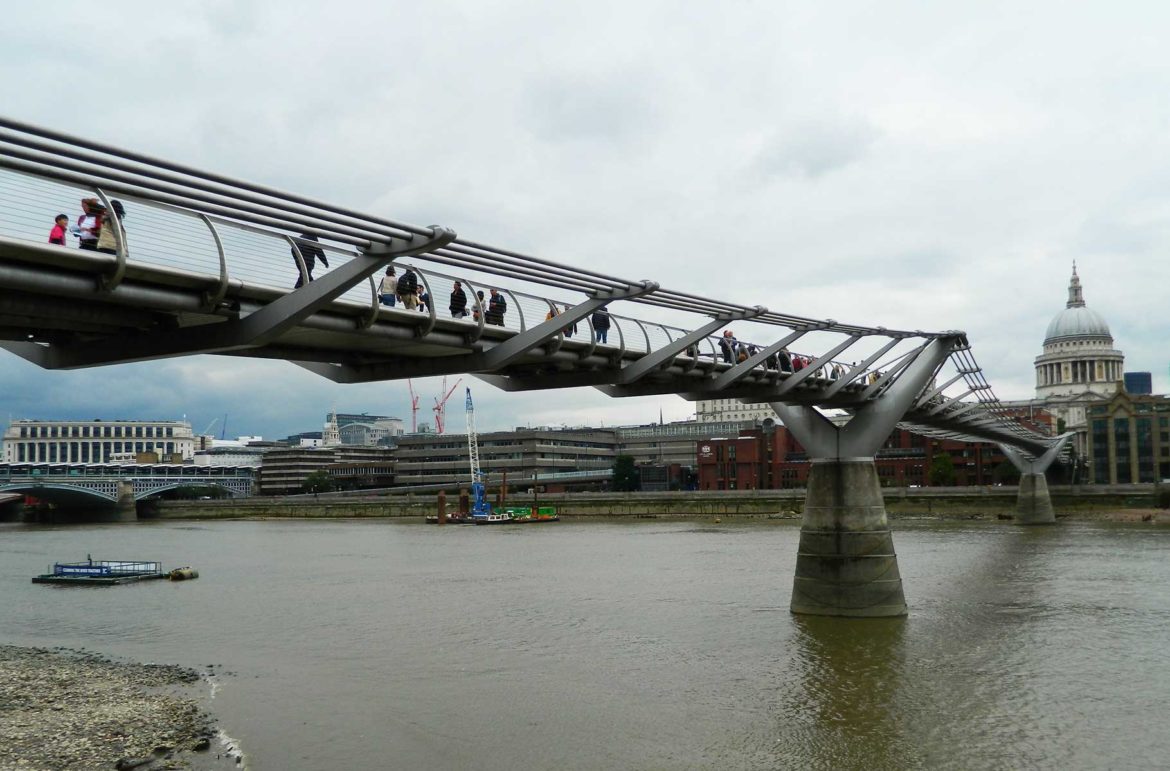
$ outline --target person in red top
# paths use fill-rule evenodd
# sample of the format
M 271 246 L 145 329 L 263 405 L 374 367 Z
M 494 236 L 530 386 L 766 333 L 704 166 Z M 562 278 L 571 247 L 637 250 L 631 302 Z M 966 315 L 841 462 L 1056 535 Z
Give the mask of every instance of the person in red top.
M 49 243 L 64 246 L 66 245 L 66 235 L 68 224 L 68 217 L 64 214 L 60 214 L 55 217 L 55 224 L 51 231 L 49 238 Z

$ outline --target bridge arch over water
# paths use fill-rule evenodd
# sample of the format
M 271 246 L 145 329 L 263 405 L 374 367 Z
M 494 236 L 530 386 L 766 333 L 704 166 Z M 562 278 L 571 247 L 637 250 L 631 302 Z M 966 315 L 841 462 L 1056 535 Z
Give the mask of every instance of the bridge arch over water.
M 993 393 L 963 331 L 904 330 L 797 315 L 664 287 L 655 281 L 626 279 L 467 239 L 446 226 L 415 226 L 0 117 L 0 198 L 15 215 L 0 226 L 0 338 L 11 352 L 47 369 L 66 369 L 202 353 L 284 359 L 341 384 L 468 372 L 509 392 L 590 386 L 616 397 L 671 393 L 693 400 L 718 397 L 769 403 L 814 459 L 792 601 L 795 612 L 849 616 L 897 615 L 907 612 L 872 456 L 883 439 L 899 424 L 930 436 L 1000 443 L 1023 473 L 1020 522 L 1054 522 L 1042 471 L 1065 451 L 1068 437 L 1052 437 L 1007 412 Z M 43 244 L 44 215 L 85 196 L 125 202 L 128 228 L 111 215 L 112 251 L 104 254 Z M 414 269 L 431 301 L 423 312 L 379 305 L 375 280 L 390 265 Z M 457 280 L 466 291 L 467 314 L 449 312 L 447 298 Z M 744 355 L 726 355 L 720 332 L 734 323 Z M 502 317 L 476 295 L 495 291 L 506 299 L 508 310 Z M 330 268 L 310 281 L 309 264 L 326 254 Z M 607 311 L 611 328 L 604 339 L 595 328 L 599 311 Z M 826 419 L 827 410 L 849 415 L 843 426 Z
M 129 519 L 137 502 L 183 487 L 213 487 L 226 491 L 231 498 L 251 495 L 255 469 L 251 467 L 219 467 L 164 464 L 145 464 L 141 465 L 65 463 L 45 464 L 16 463 L 0 465 L 0 493 L 20 493 L 69 509 L 120 509 Z

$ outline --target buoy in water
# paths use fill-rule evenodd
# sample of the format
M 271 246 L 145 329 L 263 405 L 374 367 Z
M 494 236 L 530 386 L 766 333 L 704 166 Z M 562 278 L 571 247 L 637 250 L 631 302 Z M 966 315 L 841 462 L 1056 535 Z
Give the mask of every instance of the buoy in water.
M 184 567 L 171 570 L 168 574 L 168 578 L 173 581 L 188 580 L 198 578 L 198 571 L 189 567 Z

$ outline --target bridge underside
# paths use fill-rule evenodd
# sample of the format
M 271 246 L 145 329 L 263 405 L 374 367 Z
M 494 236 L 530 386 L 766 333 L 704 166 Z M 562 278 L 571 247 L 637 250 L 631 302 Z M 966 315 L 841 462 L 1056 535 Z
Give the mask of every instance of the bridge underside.
M 62 508 L 76 510 L 99 509 L 117 509 L 118 501 L 98 492 L 79 487 L 50 485 L 30 485 L 24 486 L 16 485 L 6 486 L 2 488 L 5 492 L 18 492 L 36 499 Z

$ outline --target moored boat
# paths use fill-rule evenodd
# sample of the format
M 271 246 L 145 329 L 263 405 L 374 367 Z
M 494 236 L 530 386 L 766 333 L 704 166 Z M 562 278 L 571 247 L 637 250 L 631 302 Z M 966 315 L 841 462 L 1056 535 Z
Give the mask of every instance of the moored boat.
M 518 523 L 534 523 L 559 521 L 559 517 L 553 507 L 541 507 L 534 510 L 529 507 L 520 507 L 507 510 L 512 514 L 512 521 Z
M 32 578 L 32 583 L 48 583 L 70 585 L 113 585 L 148 580 L 164 579 L 168 575 L 162 571 L 161 562 L 147 561 L 97 560 L 87 557 L 86 561 L 73 563 L 54 563 L 50 572 Z
M 493 510 L 481 515 L 477 514 L 472 514 L 472 519 L 476 525 L 506 524 L 514 522 L 513 515 L 506 510 L 500 511 Z

